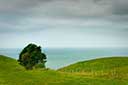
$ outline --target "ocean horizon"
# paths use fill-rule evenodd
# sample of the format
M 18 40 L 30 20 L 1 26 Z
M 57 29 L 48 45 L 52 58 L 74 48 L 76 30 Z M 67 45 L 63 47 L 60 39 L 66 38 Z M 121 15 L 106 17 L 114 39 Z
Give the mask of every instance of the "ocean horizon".
M 128 56 L 128 48 L 45 48 L 41 51 L 43 52 L 47 55 L 47 59 L 46 66 L 47 68 L 56 69 L 72 64 L 80 61 L 90 60 L 92 59 L 105 57 L 118 56 Z M 21 53 L 22 48 L 0 48 L 0 55 L 4 55 L 15 59 L 18 59 L 19 55 L 20 51 Z

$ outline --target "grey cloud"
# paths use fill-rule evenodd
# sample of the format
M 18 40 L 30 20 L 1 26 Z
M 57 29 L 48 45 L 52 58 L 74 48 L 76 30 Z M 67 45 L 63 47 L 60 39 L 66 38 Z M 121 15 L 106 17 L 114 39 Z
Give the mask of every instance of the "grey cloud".
M 36 31 L 34 27 L 38 26 L 37 27 L 36 29 L 43 30 L 49 28 L 48 26 L 52 26 L 53 24 L 58 25 L 59 25 L 59 20 L 55 24 L 54 20 L 52 21 L 46 22 L 48 21 L 44 21 L 44 17 L 45 18 L 51 19 L 50 18 L 57 20 L 55 19 L 60 19 L 60 21 L 66 19 L 68 20 L 73 19 L 75 20 L 71 22 L 75 24 L 77 23 L 73 22 L 78 20 L 76 19 L 85 20 L 82 22 L 85 22 L 91 19 L 97 20 L 98 19 L 103 19 L 107 22 L 111 21 L 113 23 L 120 24 L 120 22 L 123 23 L 127 23 L 128 19 L 128 15 L 127 17 L 128 11 L 128 6 L 127 8 L 128 1 L 126 0 L 0 0 L 0 20 L 1 32 L 7 32 L 7 29 L 11 31 L 25 31 L 24 30 L 29 31 L 32 30 Z M 40 18 L 41 20 L 37 23 L 35 23 L 35 18 Z M 31 18 L 29 19 L 33 21 L 27 21 L 27 18 Z M 64 23 L 66 25 L 70 25 L 63 22 L 61 23 Z M 8 24 L 3 26 L 2 24 Z M 23 22 L 27 24 L 22 24 Z M 35 25 L 33 25 L 34 23 Z M 25 29 L 23 30 L 21 29 Z M 39 23 L 41 24 L 38 24 Z
M 84 45 L 87 42 L 91 43 L 93 41 L 97 38 L 100 45 L 104 43 L 100 43 L 100 41 L 102 41 L 106 43 L 111 43 L 111 39 L 112 40 L 114 44 L 117 43 L 116 45 L 118 46 L 119 42 L 125 42 L 121 44 L 123 45 L 121 46 L 127 46 L 128 39 L 127 41 L 128 27 L 128 23 L 127 25 L 128 19 L 128 6 L 127 8 L 128 1 L 126 0 L 0 0 L 0 36 L 2 39 L 4 35 L 5 36 L 4 40 L 2 40 L 3 44 L 1 44 L 1 46 L 5 45 L 6 46 L 11 39 L 11 37 L 9 41 L 8 36 L 13 35 L 14 42 L 15 40 L 14 46 L 17 42 L 17 44 L 32 41 L 38 41 L 42 43 L 42 39 L 47 41 L 49 45 L 54 46 L 54 40 L 58 42 L 58 38 L 60 39 L 59 41 L 62 42 L 66 41 L 73 42 L 81 40 L 79 43 L 85 42 Z M 63 36 L 66 32 L 67 33 L 64 37 L 66 38 L 64 39 L 63 40 Z M 82 46 L 84 44 L 79 44 Z M 83 38 L 82 40 L 79 38 Z M 92 45 L 93 47 L 93 44 L 89 44 Z M 75 39 L 78 38 L 78 40 Z M 87 36 L 92 36 L 90 37 Z M 88 38 L 89 40 L 86 39 Z M 56 46 L 58 45 L 57 43 Z
M 31 29 L 25 28 L 27 29 L 17 28 L 17 29 L 13 27 L 14 28 L 8 27 L 7 27 L 3 29 L 1 27 L 0 30 L 0 34 L 14 33 L 17 34 L 24 34 L 36 32 L 40 32 L 42 30 L 46 30 L 41 27 L 40 29 L 40 27 L 38 28 L 34 27 L 36 28 L 29 28 Z
M 1 21 L 5 22 L 3 21 L 8 22 L 10 23 L 14 21 L 14 22 L 18 22 L 18 20 L 25 18 L 30 16 L 31 18 L 31 8 L 32 8 L 39 5 L 40 4 L 46 4 L 44 3 L 48 2 L 52 0 L 0 0 L 0 20 L 1 18 L 0 22 Z
M 114 14 L 127 14 L 128 8 L 127 3 L 128 5 L 128 1 L 126 0 L 8 0 L 2 0 L 4 1 L 0 1 L 0 12 L 2 13 L 9 14 L 7 13 L 13 14 L 13 13 L 18 15 L 23 14 L 23 16 L 28 14 L 29 15 L 37 14 L 40 15 L 56 17 L 59 16 L 66 17 L 79 17 L 84 16 L 82 17 L 97 16 L 109 16 L 113 13 Z
M 27 9 L 35 6 L 39 4 L 43 4 L 43 3 L 51 1 L 52 0 L 0 0 L 0 11 L 23 11 Z
M 113 7 L 112 10 L 113 8 L 113 13 L 119 15 L 128 15 L 128 0 L 114 0 L 113 3 Z
M 67 18 L 72 17 L 70 18 L 75 17 L 76 19 L 76 17 L 80 18 L 78 17 L 94 17 L 101 16 L 105 16 L 109 14 L 110 14 L 109 9 L 109 4 L 100 5 L 96 3 L 92 0 L 54 0 L 54 2 L 50 2 L 44 5 L 37 6 L 37 9 L 36 6 L 33 10 L 34 13 L 32 14 L 36 13 L 35 14 L 39 12 L 41 14 L 36 14 L 39 15 L 45 16 L 48 17 L 46 16 L 58 17 L 62 17 L 66 18 L 67 16 Z M 106 3 L 108 2 L 104 0 L 103 2 Z
M 104 19 L 109 21 L 113 23 L 122 24 L 128 24 L 127 21 L 128 23 L 128 15 L 121 15 L 117 14 L 117 15 L 108 16 L 104 18 Z

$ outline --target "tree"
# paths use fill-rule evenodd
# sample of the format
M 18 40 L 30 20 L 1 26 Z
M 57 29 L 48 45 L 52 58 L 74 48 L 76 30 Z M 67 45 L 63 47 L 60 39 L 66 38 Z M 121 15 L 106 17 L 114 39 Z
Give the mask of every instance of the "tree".
M 24 66 L 27 70 L 30 70 L 34 68 L 32 67 L 38 66 L 38 65 L 43 68 L 45 68 L 46 56 L 45 54 L 41 52 L 41 47 L 31 43 L 32 44 L 27 45 L 21 52 L 19 56 L 19 57 L 18 61 L 20 65 Z

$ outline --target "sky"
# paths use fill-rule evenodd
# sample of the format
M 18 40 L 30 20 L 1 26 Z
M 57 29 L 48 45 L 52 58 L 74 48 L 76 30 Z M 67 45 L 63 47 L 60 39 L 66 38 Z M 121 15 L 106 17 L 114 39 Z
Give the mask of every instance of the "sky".
M 0 48 L 21 48 L 30 43 L 34 43 L 43 47 L 97 47 L 128 47 L 128 0 L 0 0 Z

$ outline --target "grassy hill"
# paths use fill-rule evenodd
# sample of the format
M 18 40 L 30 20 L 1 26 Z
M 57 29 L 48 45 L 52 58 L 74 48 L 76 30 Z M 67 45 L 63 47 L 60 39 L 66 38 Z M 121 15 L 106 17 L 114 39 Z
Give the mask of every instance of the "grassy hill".
M 128 77 L 128 57 L 108 57 L 106 58 L 102 58 L 90 60 L 86 61 L 80 62 L 70 65 L 69 66 L 58 69 L 60 71 L 74 73 L 80 74 L 84 74 L 85 76 L 85 73 L 87 77 L 87 75 L 89 76 L 91 75 L 96 76 L 110 78 L 125 79 L 127 79 Z
M 101 71 L 102 69 L 102 71 L 114 69 L 118 68 L 122 68 L 123 66 L 123 68 L 128 66 L 128 57 L 109 57 L 105 58 L 102 58 L 90 60 L 76 63 L 68 66 L 66 67 L 64 67 L 58 70 L 69 72 L 82 72 L 80 71 L 84 72 L 97 71 Z
M 80 62 L 58 70 L 58 71 L 51 70 L 45 69 L 37 69 L 30 71 L 26 71 L 23 67 L 18 64 L 16 60 L 5 56 L 0 55 L 0 85 L 127 85 L 128 83 L 128 78 L 126 77 L 121 76 L 121 78 L 106 78 L 106 76 L 102 76 L 102 77 L 97 76 L 98 75 L 101 73 L 100 71 L 103 70 L 101 67 L 103 66 L 98 62 L 102 61 L 102 58 L 100 61 L 100 59 L 84 62 Z M 107 67 L 107 65 L 104 67 L 104 70 L 103 73 L 106 71 L 110 71 L 111 70 L 116 66 L 122 69 L 123 67 L 123 71 L 122 74 L 124 72 L 126 76 L 127 71 L 128 63 L 126 62 L 128 59 L 127 57 L 120 58 L 116 58 L 117 57 L 113 58 L 109 58 L 111 61 L 111 59 L 115 59 L 119 62 L 120 61 L 119 65 L 116 64 L 116 60 L 113 67 L 113 65 L 110 66 L 112 67 Z M 94 73 L 99 71 L 99 74 L 98 72 L 96 76 L 95 75 L 96 74 L 89 74 L 89 72 L 91 73 L 92 69 Z M 105 63 L 108 64 L 107 63 L 106 59 L 109 60 L 106 58 L 103 58 Z M 75 69 L 76 65 L 78 68 L 79 66 L 79 70 L 76 71 Z M 93 66 L 97 63 L 97 68 L 95 68 Z M 90 64 L 92 67 L 89 67 L 89 66 Z M 84 63 L 88 63 L 88 65 L 86 64 Z M 74 70 L 73 72 L 70 70 Z M 92 62 L 94 65 L 91 64 Z M 117 75 L 120 76 L 120 75 L 121 74 Z M 111 63 L 112 65 L 112 60 Z M 84 67 L 87 66 L 88 66 L 88 67 Z M 80 68 L 81 67 L 81 70 Z M 86 70 L 87 69 L 89 70 Z

